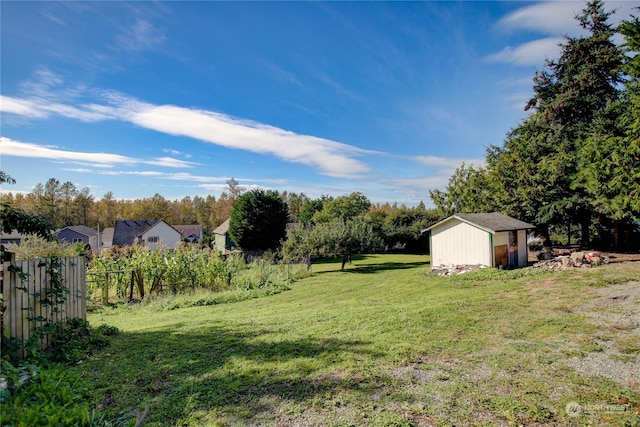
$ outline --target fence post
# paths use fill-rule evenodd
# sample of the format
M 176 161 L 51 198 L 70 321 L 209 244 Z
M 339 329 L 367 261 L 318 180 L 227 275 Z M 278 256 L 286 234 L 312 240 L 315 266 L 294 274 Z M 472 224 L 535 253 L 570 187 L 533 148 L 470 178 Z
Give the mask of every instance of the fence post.
M 108 297 L 109 279 L 109 274 L 108 271 L 105 275 L 105 281 L 103 291 L 103 306 L 107 307 L 106 306 L 108 305 L 108 301 L 109 295 Z

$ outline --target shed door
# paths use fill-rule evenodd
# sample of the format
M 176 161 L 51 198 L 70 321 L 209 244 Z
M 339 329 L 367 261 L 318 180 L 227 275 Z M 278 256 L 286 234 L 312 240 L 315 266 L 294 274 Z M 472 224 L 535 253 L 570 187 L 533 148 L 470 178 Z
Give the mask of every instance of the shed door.
M 509 252 L 508 245 L 496 245 L 494 251 L 495 257 L 494 261 L 494 265 L 496 268 L 501 266 L 506 267 L 508 264 L 508 256 Z

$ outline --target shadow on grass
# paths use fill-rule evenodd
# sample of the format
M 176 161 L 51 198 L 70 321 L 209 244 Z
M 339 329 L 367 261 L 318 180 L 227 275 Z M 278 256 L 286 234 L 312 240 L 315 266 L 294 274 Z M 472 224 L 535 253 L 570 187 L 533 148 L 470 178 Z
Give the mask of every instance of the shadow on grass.
M 382 262 L 376 263 L 367 260 L 371 259 L 375 259 L 375 256 L 363 255 L 353 255 L 351 263 L 347 263 L 343 271 L 347 273 L 374 273 L 382 271 L 392 270 L 409 269 L 423 266 L 429 264 L 428 260 L 416 262 Z M 324 269 L 316 273 L 319 274 L 342 271 L 340 269 L 341 259 L 337 258 L 321 260 L 313 263 L 319 265 L 335 264 L 337 266 L 332 269 Z
M 348 273 L 374 273 L 387 270 L 392 270 L 409 269 L 423 266 L 429 264 L 426 260 L 425 262 L 415 262 L 405 263 L 389 262 L 374 264 L 370 264 L 358 266 L 353 266 L 348 269 L 343 270 Z
M 240 325 L 236 327 L 213 325 L 207 330 L 183 331 L 184 325 L 173 324 L 171 330 L 156 330 L 137 333 L 123 333 L 114 338 L 110 347 L 79 368 L 94 385 L 97 399 L 93 406 L 116 415 L 141 413 L 144 408 L 148 408 L 145 422 L 168 425 L 199 424 L 220 419 L 233 424 L 248 424 L 260 417 L 273 417 L 282 401 L 299 402 L 308 401 L 319 395 L 321 399 L 344 391 L 369 393 L 380 386 L 379 377 L 374 380 L 347 373 L 326 375 L 327 368 L 351 360 L 371 359 L 378 355 L 366 348 L 366 342 L 330 338 L 280 339 L 272 331 L 256 329 L 253 325 Z

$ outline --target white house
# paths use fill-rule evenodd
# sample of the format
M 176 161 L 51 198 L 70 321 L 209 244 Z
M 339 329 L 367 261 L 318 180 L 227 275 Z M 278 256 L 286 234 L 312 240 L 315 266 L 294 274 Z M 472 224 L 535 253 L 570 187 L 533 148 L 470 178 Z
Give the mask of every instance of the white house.
M 528 263 L 527 230 L 536 228 L 535 226 L 502 214 L 495 213 L 476 213 L 456 214 L 427 228 L 422 232 L 429 232 L 429 237 L 432 266 L 451 265 L 485 265 L 491 267 L 526 267 Z
M 162 220 L 118 220 L 114 226 L 113 245 L 122 246 L 130 246 L 135 242 L 146 246 L 153 250 L 164 247 L 171 249 L 175 249 L 182 239 L 182 235 L 178 231 Z

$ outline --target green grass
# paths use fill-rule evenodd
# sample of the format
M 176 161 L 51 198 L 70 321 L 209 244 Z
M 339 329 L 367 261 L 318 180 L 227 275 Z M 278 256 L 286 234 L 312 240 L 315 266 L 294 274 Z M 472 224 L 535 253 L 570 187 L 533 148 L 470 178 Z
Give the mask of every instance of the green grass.
M 144 418 L 145 425 L 287 425 L 384 426 L 537 424 L 541 425 L 638 424 L 640 395 L 637 385 L 624 386 L 607 379 L 582 377 L 566 364 L 567 359 L 602 350 L 589 343 L 597 328 L 584 316 L 573 312 L 573 308 L 590 298 L 589 292 L 638 276 L 638 266 L 614 266 L 563 273 L 535 272 L 528 274 L 494 270 L 446 278 L 429 275 L 428 257 L 417 255 L 357 256 L 341 273 L 339 261 L 313 264 L 313 276 L 295 282 L 287 292 L 252 299 L 168 310 L 163 304 L 97 311 L 88 316 L 91 325 L 109 324 L 122 330 L 109 347 L 71 369 L 71 374 L 82 380 L 90 407 L 121 422 Z M 570 418 L 564 411 L 568 402 L 595 405 L 626 403 L 626 413 L 599 411 Z M 619 339 L 628 361 L 637 352 L 637 341 Z M 621 328 L 610 333 L 622 334 L 630 332 Z

